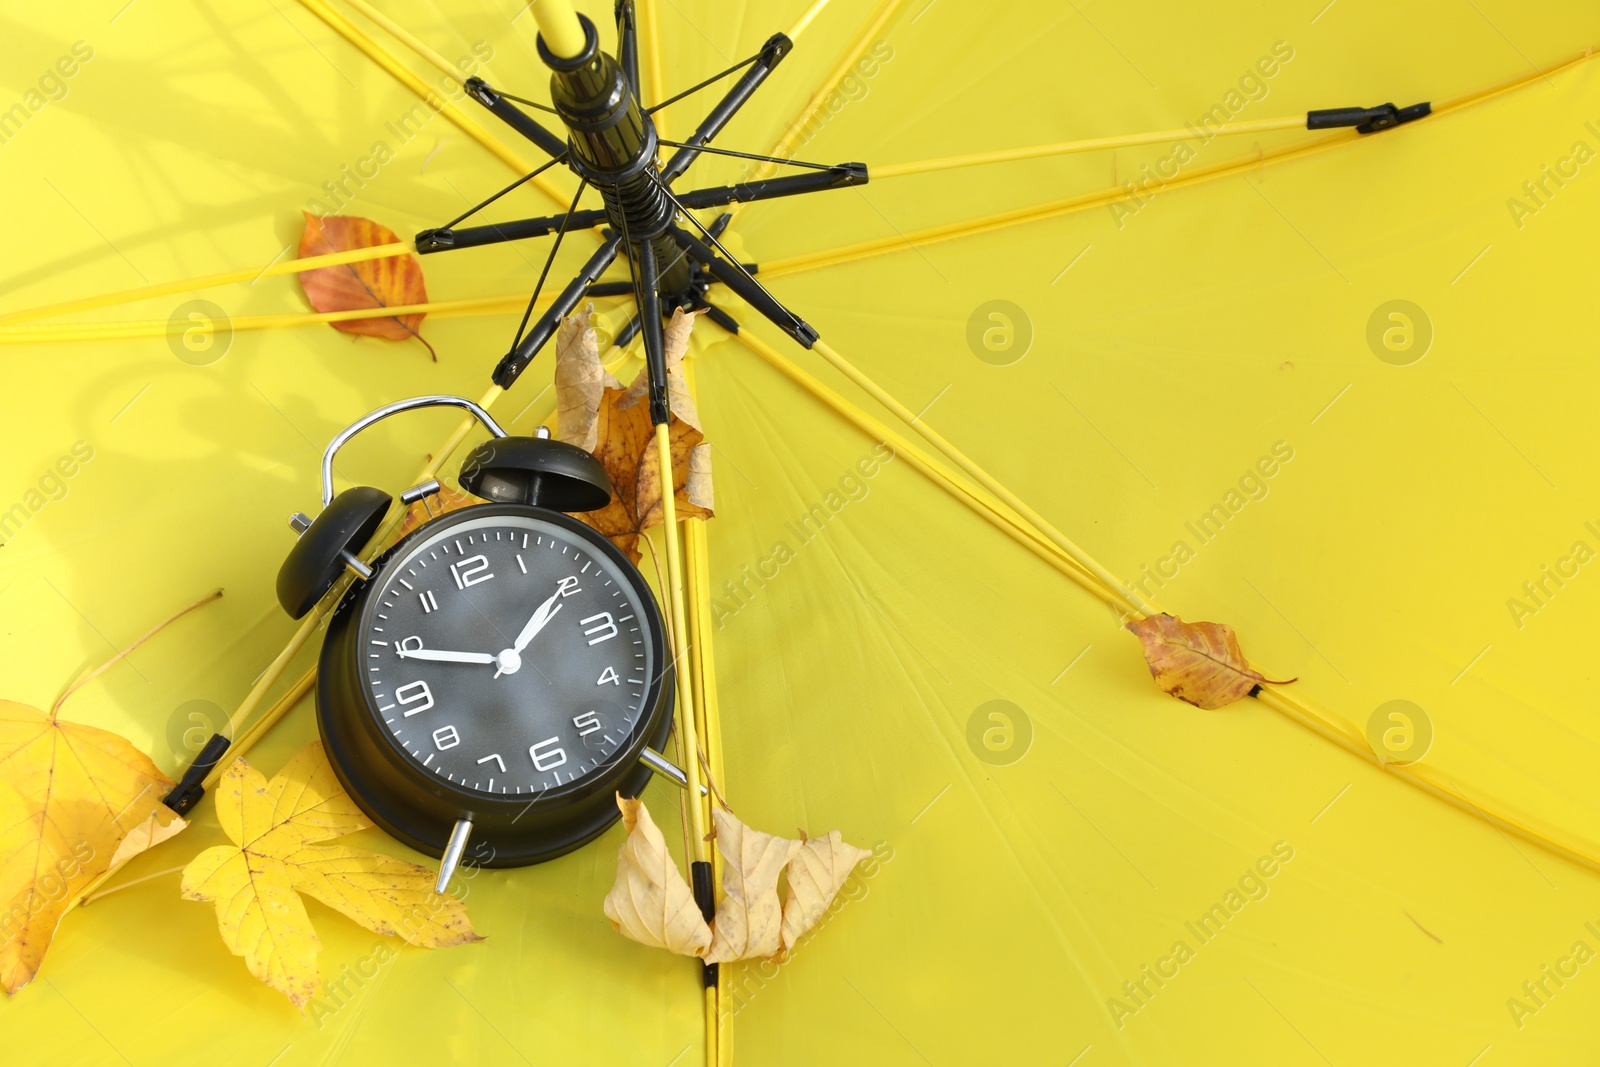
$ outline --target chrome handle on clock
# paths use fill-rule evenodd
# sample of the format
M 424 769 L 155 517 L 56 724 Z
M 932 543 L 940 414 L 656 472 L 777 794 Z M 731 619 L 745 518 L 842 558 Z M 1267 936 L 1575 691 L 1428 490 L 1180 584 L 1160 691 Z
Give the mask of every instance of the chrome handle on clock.
M 462 397 L 446 395 L 428 395 L 401 400 L 374 410 L 348 426 L 333 438 L 324 453 L 322 464 L 323 508 L 329 507 L 334 498 L 332 474 L 334 457 L 339 449 L 359 432 L 384 419 L 401 412 L 435 406 L 451 406 L 466 409 L 482 423 L 494 437 L 503 438 L 509 435 L 480 405 Z

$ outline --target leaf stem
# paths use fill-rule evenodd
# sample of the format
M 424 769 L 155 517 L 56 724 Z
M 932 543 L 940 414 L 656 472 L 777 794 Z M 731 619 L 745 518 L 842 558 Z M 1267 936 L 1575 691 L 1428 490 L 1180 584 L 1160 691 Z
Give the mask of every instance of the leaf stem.
M 52 704 L 49 715 L 52 720 L 67 699 L 89 682 L 112 667 L 172 623 L 192 611 L 222 597 L 223 589 L 219 588 L 166 618 L 103 663 L 71 684 Z
M 164 869 L 108 887 L 99 889 L 81 898 L 79 902 L 80 906 L 87 906 L 109 895 L 148 881 L 170 874 L 183 871 L 187 864 L 180 865 Z

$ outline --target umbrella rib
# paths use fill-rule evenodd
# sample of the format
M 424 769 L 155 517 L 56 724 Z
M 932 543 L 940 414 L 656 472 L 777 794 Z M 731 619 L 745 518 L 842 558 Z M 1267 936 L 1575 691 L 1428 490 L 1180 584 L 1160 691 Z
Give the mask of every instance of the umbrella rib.
M 846 50 L 775 144 L 770 155 L 782 157 L 792 147 L 825 104 L 827 98 L 850 72 L 877 33 L 892 19 L 905 0 L 886 0 Z M 768 178 L 775 168 L 768 164 L 759 169 L 752 179 Z M 798 26 L 803 29 L 813 16 L 816 8 L 806 12 Z
M 1095 138 L 878 166 L 871 168 L 871 178 L 877 180 L 970 167 L 1127 147 L 1202 139 L 1194 129 L 1184 128 Z M 1223 126 L 1212 134 L 1218 136 L 1307 128 L 1307 118 L 1303 115 L 1257 120 Z
M 565 161 L 565 155 L 553 158 L 522 177 L 514 181 L 478 204 L 436 229 L 445 230 L 454 228 L 457 224 L 474 215 L 558 163 Z
M 519 292 L 499 295 L 384 307 L 360 308 L 343 311 L 232 317 L 226 324 L 235 331 L 287 328 L 414 314 L 442 317 L 456 317 L 513 312 L 522 308 L 527 300 Z M 0 344 L 43 343 L 158 337 L 172 335 L 175 328 L 170 321 L 153 319 L 97 323 L 79 323 L 34 327 L 0 327 Z M 540 302 L 550 304 L 552 298 Z
M 761 273 L 768 278 L 806 271 L 869 257 L 902 248 L 906 241 L 932 243 L 1103 205 L 1128 196 L 1124 189 L 1111 189 L 1008 212 L 920 230 L 905 236 L 866 242 L 764 262 Z M 414 246 L 408 242 L 353 250 L 319 258 L 269 263 L 266 267 L 229 271 L 108 293 L 60 303 L 0 313 L 1 325 L 190 291 L 341 264 L 415 252 Z M 1184 186 L 1231 175 L 1270 162 L 1279 162 L 1362 139 L 1361 135 L 1352 133 L 1242 159 L 1171 181 L 1162 189 Z M 1597 53 L 1587 51 L 1565 61 L 1524 76 L 1440 102 L 1432 111 L 1435 116 L 1452 113 L 1518 89 L 1583 63 Z M 553 195 L 558 203 L 565 203 L 564 196 Z M 729 215 L 745 205 L 734 204 Z
M 761 57 L 759 52 L 731 66 L 688 89 L 649 108 L 645 109 L 646 113 L 653 116 L 656 112 L 672 104 L 682 100 L 755 62 Z
M 465 133 L 518 173 L 525 173 L 532 169 L 528 163 L 471 119 L 455 105 L 439 96 L 395 57 L 347 18 L 335 10 L 324 0 L 298 0 L 301 4 L 383 69 L 426 102 L 439 104 L 438 111 Z M 566 198 L 556 187 L 541 179 L 534 179 L 534 184 L 559 204 Z M 453 71 L 451 76 L 459 79 L 460 73 Z M 409 33 L 402 41 L 409 44 Z
M 669 147 L 693 149 L 701 153 L 707 153 L 765 162 L 777 165 L 786 165 L 827 171 L 836 169 L 837 164 L 827 164 L 783 158 L 739 151 L 702 144 L 691 144 L 658 138 L 658 143 Z
M 832 266 L 901 250 L 908 244 L 925 245 L 1083 211 L 1135 197 L 1125 187 L 1113 187 L 1032 206 L 825 250 L 763 262 L 762 277 L 772 278 Z M 1352 130 L 1264 153 L 1224 161 L 1165 182 L 1155 190 L 1161 192 L 1192 186 L 1239 174 L 1264 165 L 1305 157 L 1333 148 L 1364 141 L 1368 137 Z M 1593 58 L 1594 53 L 1584 52 L 1550 68 L 1446 101 L 1433 108 L 1434 117 L 1446 115 L 1519 89 Z
M 818 400 L 873 439 L 890 444 L 898 457 L 904 455 L 914 467 L 966 506 L 1089 592 L 1120 611 L 1133 612 L 1138 609 L 1121 593 L 1106 587 L 1091 573 L 1048 541 L 1024 519 L 996 501 L 988 500 L 952 470 L 909 439 L 867 413 L 807 373 L 747 330 L 740 329 L 736 336 L 745 346 Z
M 260 278 L 300 273 L 316 269 L 415 253 L 415 247 L 411 242 L 404 241 L 353 249 L 321 256 L 271 261 L 264 267 L 246 268 L 100 294 L 94 296 L 0 314 L 0 324 L 23 322 L 75 311 L 87 310 L 240 282 L 252 283 Z
M 1159 611 L 1129 583 L 1122 582 L 1049 522 L 914 413 L 820 338 L 811 347 L 826 361 L 893 414 L 986 490 L 1013 510 L 1045 537 L 1101 582 L 1111 591 L 1126 593 L 1128 599 L 1142 614 L 1154 614 Z
M 587 187 L 587 181 L 582 179 L 563 218 L 526 308 L 511 347 L 514 351 L 521 342 L 530 318 L 575 211 L 579 200 Z
M 1073 568 L 1041 541 L 1037 532 L 1021 527 L 983 499 L 937 462 L 799 369 L 765 343 L 742 330 L 736 335 L 745 346 L 870 436 L 888 442 L 922 471 L 952 494 L 1090 592 L 1116 607 L 1123 606 L 1114 585 L 1107 589 L 1100 578 Z M 1600 857 L 1592 843 L 1560 841 L 1550 832 L 1527 825 L 1516 816 L 1497 810 L 1501 805 L 1476 802 L 1459 789 L 1433 781 L 1420 772 L 1421 765 L 1381 765 L 1388 771 L 1399 775 L 1411 785 L 1528 842 L 1592 870 L 1600 870 Z M 1256 692 L 1257 699 L 1280 714 L 1369 762 L 1381 762 L 1368 745 L 1345 725 L 1321 715 L 1309 703 L 1280 688 L 1261 686 Z

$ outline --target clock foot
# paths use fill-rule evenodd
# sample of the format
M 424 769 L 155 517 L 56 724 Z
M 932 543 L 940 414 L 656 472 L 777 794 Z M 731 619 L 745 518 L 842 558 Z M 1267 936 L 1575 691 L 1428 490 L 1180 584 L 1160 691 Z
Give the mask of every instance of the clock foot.
M 672 781 L 682 789 L 688 790 L 687 774 L 660 753 L 646 746 L 640 756 L 640 762 L 656 773 Z M 707 787 L 700 785 L 700 792 L 702 796 L 708 795 Z
M 441 894 L 447 892 L 448 884 L 460 862 L 472 830 L 472 823 L 470 819 L 460 819 L 455 824 L 441 860 L 438 877 L 434 891 Z

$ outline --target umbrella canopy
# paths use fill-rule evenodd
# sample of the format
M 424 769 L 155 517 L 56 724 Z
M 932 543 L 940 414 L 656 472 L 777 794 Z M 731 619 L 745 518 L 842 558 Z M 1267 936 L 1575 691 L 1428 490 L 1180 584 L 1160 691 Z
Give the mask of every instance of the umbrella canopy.
M 1592 643 L 1600 517 L 1588 401 L 1600 384 L 1584 302 L 1600 102 L 1585 51 L 1594 29 L 1579 5 L 1259 8 L 914 2 L 733 5 L 707 2 L 641 5 L 646 102 L 663 100 L 791 31 L 798 46 L 717 143 L 874 170 L 870 186 L 743 207 L 724 242 L 847 360 L 1145 597 L 1182 616 L 1229 622 L 1268 678 L 1294 678 L 1292 715 L 1255 700 L 1205 713 L 1157 692 L 1118 616 L 762 358 L 776 351 L 888 424 L 875 400 L 717 288 L 711 299 L 745 324 L 737 339 L 702 321 L 690 360 L 717 475 L 717 518 L 706 523 L 722 788 L 745 821 L 766 828 L 832 829 L 876 851 L 817 935 L 787 961 L 726 968 L 722 1054 L 753 1063 L 1583 1062 L 1598 996 L 1579 975 L 1600 944 Z M 299 287 L 261 267 L 294 256 L 305 209 L 368 216 L 405 235 L 442 223 L 542 160 L 399 43 L 339 4 L 282 1 L 243 11 L 141 4 L 5 15 L 4 183 L 12 208 L 6 311 L 250 267 L 241 281 L 6 327 L 2 696 L 46 707 L 73 673 L 216 585 L 228 596 L 74 696 L 74 717 L 123 733 L 171 772 L 241 698 L 292 631 L 272 595 L 288 514 L 316 501 L 320 449 L 356 415 L 405 395 L 484 392 L 543 260 L 539 241 L 425 259 L 430 298 L 449 306 L 422 326 L 438 354 L 307 324 Z M 126 868 L 140 882 L 70 916 L 38 983 L 0 1008 L 22 1063 L 258 1057 L 262 1062 L 694 1062 L 706 1038 L 691 964 L 618 938 L 599 912 L 622 830 L 551 864 L 472 877 L 468 904 L 484 944 L 423 954 L 317 913 L 330 994 L 303 1020 L 219 945 L 211 910 L 179 901 L 174 867 L 223 837 L 207 805 L 187 834 Z M 546 99 L 532 21 L 511 1 L 454 6 L 402 0 L 382 11 L 449 61 L 526 97 Z M 438 413 L 377 427 L 341 454 L 341 477 L 398 491 L 456 422 Z M 1449 101 L 1511 82 L 1508 90 L 1376 135 L 1213 131 L 1335 106 Z M 1187 127 L 1189 139 L 894 175 L 896 163 Z M 525 433 L 551 408 L 547 357 L 495 404 L 497 418 Z M 499 219 L 563 211 L 576 182 L 557 170 L 509 197 Z M 250 753 L 269 774 L 316 734 L 308 700 Z M 751 161 L 704 156 L 689 175 L 697 186 L 745 180 Z M 198 349 L 166 327 L 196 315 L 232 326 Z M 568 237 L 552 276 L 565 280 L 597 246 L 588 230 Z M 704 109 L 700 96 L 659 113 L 668 136 L 684 136 Z M 1389 771 L 1351 753 L 1369 738 L 1418 763 Z M 386 68 L 337 30 L 343 19 L 395 57 Z M 610 330 L 627 320 L 626 301 L 596 300 Z M 582 4 L 611 47 L 609 5 Z M 645 796 L 663 814 L 679 797 L 658 783 Z M 419 85 L 452 107 L 419 107 Z M 362 844 L 404 851 L 374 830 Z

